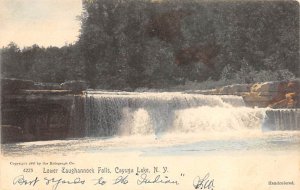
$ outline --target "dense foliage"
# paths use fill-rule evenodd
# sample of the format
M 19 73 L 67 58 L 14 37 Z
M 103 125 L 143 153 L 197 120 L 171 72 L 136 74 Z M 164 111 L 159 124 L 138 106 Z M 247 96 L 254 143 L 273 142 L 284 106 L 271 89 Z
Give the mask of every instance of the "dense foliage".
M 85 78 L 84 68 L 85 68 L 83 60 L 81 56 L 80 50 L 74 45 L 67 45 L 61 48 L 55 47 L 50 47 L 46 48 L 37 46 L 39 45 L 34 45 L 30 47 L 26 47 L 21 50 L 15 43 L 11 43 L 6 47 L 2 48 L 1 53 L 2 57 L 1 62 L 1 73 L 3 77 L 15 78 L 24 79 L 28 79 L 39 82 L 63 82 L 69 80 L 81 80 Z
M 61 48 L 52 47 L 44 48 L 35 45 L 21 50 L 13 43 L 2 49 L 2 76 L 29 79 L 45 82 L 60 82 L 80 79 L 88 81 L 92 88 L 113 89 L 134 89 L 139 87 L 160 88 L 183 84 L 188 81 L 202 82 L 209 80 L 228 80 L 243 83 L 272 80 L 281 80 L 299 76 L 299 4 L 295 1 L 282 1 L 248 2 L 244 1 L 224 2 L 217 1 L 211 2 L 196 0 L 165 0 L 160 2 L 148 0 L 83 0 L 83 7 L 81 32 L 78 42 L 74 45 L 68 45 Z

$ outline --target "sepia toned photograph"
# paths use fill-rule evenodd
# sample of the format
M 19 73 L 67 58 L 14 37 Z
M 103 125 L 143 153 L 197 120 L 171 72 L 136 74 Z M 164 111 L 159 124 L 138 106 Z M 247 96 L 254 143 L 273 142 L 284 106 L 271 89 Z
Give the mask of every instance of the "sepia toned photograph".
M 0 189 L 9 190 L 43 189 L 47 190 L 82 189 L 204 189 L 210 190 L 227 189 L 298 189 L 300 185 L 300 74 L 299 1 L 290 0 L 79 0 L 0 0 L 1 126 Z

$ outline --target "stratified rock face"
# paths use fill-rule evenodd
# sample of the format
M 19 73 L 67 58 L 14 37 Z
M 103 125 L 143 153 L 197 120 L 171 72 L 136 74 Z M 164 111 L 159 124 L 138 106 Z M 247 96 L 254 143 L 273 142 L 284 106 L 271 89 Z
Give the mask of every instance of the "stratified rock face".
M 23 80 L 11 78 L 2 78 L 1 81 L 1 94 L 15 94 L 20 93 L 21 90 L 26 89 L 33 89 L 34 87 L 34 82 L 29 80 Z
M 251 106 L 263 107 L 280 108 L 296 108 L 300 107 L 299 95 L 300 84 L 300 80 L 294 80 L 292 81 L 281 81 L 261 83 L 255 84 L 251 86 L 250 92 L 246 93 L 243 94 L 244 102 L 245 100 L 246 105 Z
M 31 81 L 16 79 L 1 79 L 1 139 L 1 143 L 5 143 L 21 141 L 49 140 L 58 139 L 64 139 L 70 137 L 79 137 L 84 135 L 83 120 L 84 116 L 82 90 L 87 89 L 87 84 L 83 81 L 72 81 L 61 84 L 39 83 L 35 83 Z
M 238 84 L 226 86 L 220 88 L 202 91 L 196 91 L 199 93 L 209 95 L 235 95 L 242 96 L 246 105 L 252 107 L 260 107 L 283 108 L 300 108 L 300 79 L 295 80 L 287 81 L 277 81 L 260 83 L 250 84 Z
M 34 94 L 26 94 L 26 93 L 15 95 L 8 95 L 2 98 L 1 107 L 1 113 L 2 117 L 1 122 L 1 142 L 4 143 L 22 141 L 51 140 L 56 139 L 63 139 L 73 137 L 81 137 L 84 133 L 84 125 L 83 120 L 84 116 L 83 103 L 84 99 L 80 95 L 52 93 L 39 93 L 35 92 Z
M 12 142 L 21 141 L 24 139 L 24 134 L 22 129 L 21 128 L 21 127 L 10 125 L 1 125 L 1 142 L 4 143 L 8 143 Z M 28 140 L 28 137 L 27 138 Z

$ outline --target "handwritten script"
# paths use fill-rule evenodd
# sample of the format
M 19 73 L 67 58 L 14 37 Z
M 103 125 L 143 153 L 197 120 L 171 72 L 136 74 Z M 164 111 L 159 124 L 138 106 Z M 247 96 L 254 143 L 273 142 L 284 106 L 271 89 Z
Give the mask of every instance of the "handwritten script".
M 202 178 L 199 176 L 195 177 L 193 181 L 193 185 L 195 189 L 207 189 L 214 190 L 212 189 L 216 186 L 214 186 L 214 179 L 210 179 L 210 174 L 208 173 Z
M 120 185 L 135 184 L 139 186 L 149 185 L 156 184 L 167 185 L 171 185 L 175 186 L 180 185 L 180 180 L 182 180 L 185 175 L 181 175 L 181 178 L 178 177 L 177 179 L 164 174 L 151 175 L 144 173 L 139 175 L 120 175 L 111 179 L 106 179 L 102 176 L 95 179 L 84 179 L 83 177 L 77 176 L 69 179 L 50 177 L 39 178 L 38 176 L 34 177 L 29 177 L 24 175 L 20 175 L 16 176 L 13 180 L 13 185 L 18 186 L 28 186 L 35 187 L 39 184 L 47 186 L 50 186 L 52 190 L 57 190 L 63 185 L 70 185 L 83 186 L 89 183 L 90 185 L 99 186 L 103 186 L 108 184 L 113 185 Z M 191 179 L 194 189 L 204 189 L 213 190 L 215 186 L 214 185 L 214 179 L 211 179 L 208 172 L 204 177 L 196 176 L 192 181 Z

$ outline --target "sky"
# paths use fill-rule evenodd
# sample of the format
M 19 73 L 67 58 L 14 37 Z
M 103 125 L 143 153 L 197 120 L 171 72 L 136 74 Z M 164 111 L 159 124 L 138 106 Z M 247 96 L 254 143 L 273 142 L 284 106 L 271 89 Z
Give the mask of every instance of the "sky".
M 0 0 L 0 47 L 5 46 L 11 42 L 15 42 L 21 48 L 35 44 L 46 47 L 51 46 L 56 46 L 60 47 L 68 43 L 73 43 L 78 40 L 80 24 L 76 17 L 81 15 L 82 7 L 81 0 Z

